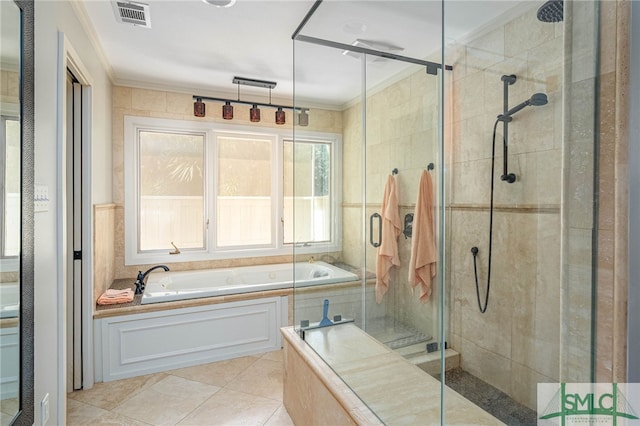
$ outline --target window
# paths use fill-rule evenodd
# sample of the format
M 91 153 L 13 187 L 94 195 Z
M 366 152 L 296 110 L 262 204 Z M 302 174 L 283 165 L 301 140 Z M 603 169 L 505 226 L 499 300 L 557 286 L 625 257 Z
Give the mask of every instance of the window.
M 332 217 L 333 213 L 331 175 L 332 177 L 331 143 L 298 140 L 294 144 L 292 140 L 285 140 L 284 147 L 285 170 L 289 171 L 285 175 L 285 183 L 284 212 L 285 222 L 291 222 L 293 226 L 285 228 L 284 243 L 313 243 L 330 242 L 332 235 Z
M 205 135 L 200 133 L 184 133 L 138 130 L 139 156 L 139 196 L 138 200 L 139 212 L 139 248 L 140 252 L 161 250 L 171 247 L 171 241 L 182 250 L 197 249 L 205 249 L 204 182 L 204 171 Z
M 258 129 L 224 124 L 193 122 L 143 117 L 125 117 L 125 264 L 134 264 L 290 254 L 292 245 L 297 244 L 299 252 L 309 253 L 341 249 L 341 185 L 339 169 L 340 138 L 336 135 L 306 132 L 294 142 L 291 135 L 268 129 Z M 168 253 L 175 251 L 174 244 L 180 251 L 179 257 Z
M 275 147 L 274 138 L 222 135 L 217 137 L 217 210 L 217 247 L 272 246 L 275 241 L 275 233 L 272 225 L 274 221 L 274 208 L 272 173 L 274 165 L 272 152 Z
M 20 173 L 21 161 L 20 121 L 16 118 L 1 116 L 0 121 L 1 129 L 0 138 L 1 142 L 0 153 L 0 160 L 4 164 L 2 168 L 5 172 L 0 178 L 0 182 L 2 189 L 2 197 L 0 204 L 1 211 L 0 222 L 2 242 L 0 246 L 0 257 L 5 258 L 18 256 L 20 251 L 21 207 L 21 201 L 20 197 L 21 191 L 21 177 Z

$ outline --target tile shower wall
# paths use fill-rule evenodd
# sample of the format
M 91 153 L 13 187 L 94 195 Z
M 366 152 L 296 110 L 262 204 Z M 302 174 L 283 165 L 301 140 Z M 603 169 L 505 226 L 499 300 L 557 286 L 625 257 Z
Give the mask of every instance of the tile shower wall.
M 429 75 L 420 67 L 410 74 L 388 85 L 384 89 L 372 90 L 368 93 L 366 109 L 367 130 L 366 139 L 366 220 L 368 233 L 369 217 L 374 213 L 380 213 L 383 193 L 387 178 L 393 169 L 397 167 L 398 197 L 401 221 L 407 213 L 413 213 L 421 174 L 430 162 L 437 163 L 438 89 L 438 79 Z M 362 265 L 362 109 L 360 102 L 346 109 L 343 116 L 344 130 L 343 140 L 344 150 L 343 220 L 344 224 L 343 256 L 346 262 L 355 265 Z M 417 294 L 413 294 L 408 283 L 408 268 L 412 240 L 401 235 L 397 241 L 401 266 L 392 270 L 390 289 L 380 306 L 376 306 L 373 299 L 367 300 L 368 308 L 367 317 L 371 320 L 377 315 L 386 315 L 429 335 L 433 335 L 436 322 L 438 293 L 434 291 L 431 300 L 425 304 L 419 303 Z M 375 273 L 377 250 L 367 243 L 365 247 L 366 269 Z M 432 171 L 435 185 L 437 173 Z
M 446 131 L 447 201 L 447 295 L 450 305 L 448 338 L 452 347 L 461 352 L 463 368 L 511 395 L 516 400 L 535 409 L 537 383 L 565 381 L 590 382 L 591 358 L 596 356 L 597 376 L 601 381 L 624 381 L 626 282 L 625 229 L 626 213 L 626 156 L 624 108 L 626 33 L 628 2 L 565 2 L 566 23 L 547 24 L 536 21 L 534 8 L 447 47 L 447 64 L 454 65 L 445 91 L 448 127 Z M 384 181 L 392 168 L 399 167 L 401 216 L 412 210 L 419 171 L 436 153 L 435 133 L 424 138 L 424 127 L 411 119 L 426 111 L 425 99 L 437 99 L 435 88 L 414 86 L 427 76 L 419 72 L 372 95 L 367 100 L 367 217 L 379 209 Z M 502 74 L 517 74 L 518 82 L 510 88 L 510 107 L 542 91 L 550 97 L 548 105 L 521 111 L 510 125 L 510 171 L 518 174 L 518 181 L 511 185 L 500 182 L 496 172 L 494 255 L 490 308 L 483 316 L 477 308 L 471 247 L 478 246 L 484 256 L 480 264 L 480 285 L 486 284 L 492 125 L 502 110 Z M 345 168 L 345 259 L 358 265 L 362 251 L 361 170 L 361 107 L 357 104 L 344 112 Z M 433 314 L 412 301 L 406 285 L 406 265 L 394 274 L 394 284 L 384 302 L 388 313 L 401 303 L 397 316 L 426 325 Z M 598 226 L 598 295 L 597 350 L 592 353 L 592 282 L 593 263 L 592 232 Z M 593 217 L 595 156 L 600 155 L 598 180 L 600 199 L 597 226 Z M 375 269 L 375 249 L 366 247 L 367 269 Z M 399 238 L 401 260 L 408 259 L 409 242 Z M 498 130 L 497 169 L 501 169 L 500 126 Z M 598 50 L 596 31 L 600 36 L 599 69 L 596 57 Z M 599 111 L 597 116 L 594 100 L 599 95 Z
M 114 86 L 112 95 L 113 99 L 113 197 L 114 205 L 97 206 L 95 219 L 96 229 L 95 241 L 103 241 L 103 238 L 113 238 L 113 270 L 107 274 L 97 271 L 95 289 L 107 288 L 113 279 L 134 277 L 139 269 L 147 268 L 152 265 L 144 265 L 124 266 L 124 116 L 131 115 L 194 121 L 208 121 L 214 123 L 229 123 L 221 118 L 221 103 L 206 103 L 207 117 L 197 118 L 193 116 L 193 100 L 191 94 L 118 86 Z M 217 260 L 197 262 L 184 262 L 171 264 L 172 270 L 181 270 L 241 266 L 272 263 L 291 262 L 293 256 L 273 256 L 271 257 Z M 340 113 L 331 110 L 313 109 L 310 113 L 310 125 L 304 130 L 323 132 L 342 133 L 342 118 Z M 257 125 L 249 121 L 248 108 L 236 107 L 233 124 L 262 128 L 266 127 L 291 128 L 293 119 L 287 110 L 287 125 L 278 126 L 268 120 Z M 100 270 L 108 270 L 111 260 L 107 260 L 107 265 L 100 265 Z M 113 213 L 113 226 L 101 224 L 109 222 Z M 96 290 L 96 297 L 101 293 Z M 264 114 L 271 112 L 265 109 Z M 339 257 L 339 252 L 333 257 Z
M 628 231 L 627 168 L 628 136 L 627 107 L 629 52 L 629 30 L 630 2 L 600 2 L 601 43 L 599 53 L 599 122 L 598 175 L 598 281 L 597 300 L 598 320 L 596 326 L 596 378 L 598 382 L 625 382 L 627 378 L 626 354 L 627 350 L 627 312 L 628 271 L 627 245 Z
M 591 378 L 592 265 L 594 253 L 592 248 L 594 189 L 596 95 L 598 72 L 596 65 L 598 2 L 565 2 L 565 23 L 549 24 L 537 21 L 534 9 L 525 11 L 518 17 L 451 46 L 448 55 L 453 65 L 451 139 L 450 243 L 451 257 L 451 344 L 460 351 L 463 368 L 507 393 L 519 402 L 535 408 L 537 382 L 588 382 Z M 491 162 L 491 133 L 493 122 L 502 109 L 502 83 L 499 77 L 504 74 L 515 74 L 519 79 L 510 89 L 510 107 L 528 98 L 535 92 L 545 92 L 550 100 L 546 106 L 528 108 L 517 115 L 509 127 L 509 171 L 518 175 L 518 181 L 511 185 L 499 181 L 502 159 L 500 146 L 502 125 L 498 129 L 498 138 L 491 294 L 487 313 L 481 314 L 477 306 L 471 246 L 480 247 L 479 273 L 481 289 L 486 287 L 488 239 L 488 209 Z M 604 316 L 611 311 L 604 305 Z
M 563 59 L 564 39 L 561 24 L 544 24 L 536 19 L 535 10 L 529 10 L 514 19 L 496 25 L 447 48 L 447 56 L 453 65 L 451 118 L 449 215 L 450 221 L 450 345 L 460 352 L 462 368 L 510 395 L 517 401 L 535 409 L 537 382 L 558 382 L 560 367 L 560 347 L 561 245 L 558 236 L 561 232 L 563 109 Z M 493 124 L 503 108 L 503 83 L 500 76 L 515 74 L 518 80 L 509 89 L 510 108 L 538 92 L 546 93 L 550 102 L 546 106 L 528 108 L 519 113 L 509 125 L 509 172 L 516 174 L 517 180 L 513 185 L 499 181 L 502 170 L 502 125 L 497 126 L 493 252 L 490 296 L 486 313 L 480 313 L 477 301 L 471 246 L 479 247 L 478 270 L 481 297 L 485 292 L 487 278 L 492 136 Z

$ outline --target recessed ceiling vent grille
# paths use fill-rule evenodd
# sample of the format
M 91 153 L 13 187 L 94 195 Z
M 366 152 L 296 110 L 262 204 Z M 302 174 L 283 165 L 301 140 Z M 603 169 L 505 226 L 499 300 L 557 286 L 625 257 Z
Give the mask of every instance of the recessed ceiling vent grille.
M 112 3 L 118 22 L 147 28 L 151 28 L 149 5 L 144 3 L 116 1 Z

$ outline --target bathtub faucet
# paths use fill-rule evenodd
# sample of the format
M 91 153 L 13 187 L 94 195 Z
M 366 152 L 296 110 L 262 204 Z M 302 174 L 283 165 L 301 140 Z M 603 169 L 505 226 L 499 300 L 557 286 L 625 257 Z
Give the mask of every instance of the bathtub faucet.
M 138 275 L 135 283 L 136 287 L 135 294 L 142 294 L 145 288 L 145 285 L 144 280 L 149 273 L 156 269 L 162 268 L 165 271 L 169 271 L 169 267 L 168 267 L 164 265 L 157 265 L 144 272 L 140 271 L 139 270 Z

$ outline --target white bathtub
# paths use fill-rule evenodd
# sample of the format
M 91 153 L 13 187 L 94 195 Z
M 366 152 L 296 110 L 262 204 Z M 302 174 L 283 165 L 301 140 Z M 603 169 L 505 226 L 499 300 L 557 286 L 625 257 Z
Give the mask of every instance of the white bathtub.
M 358 277 L 354 274 L 324 262 L 317 261 L 312 263 L 305 262 L 295 263 L 295 271 L 292 263 L 231 268 L 170 272 L 153 272 L 148 277 L 141 303 L 145 304 L 206 297 L 289 288 L 293 287 L 294 281 L 296 287 L 305 287 L 333 283 L 357 281 Z

